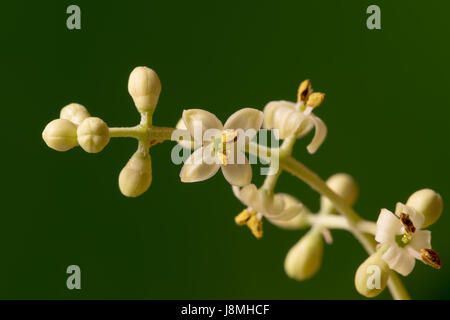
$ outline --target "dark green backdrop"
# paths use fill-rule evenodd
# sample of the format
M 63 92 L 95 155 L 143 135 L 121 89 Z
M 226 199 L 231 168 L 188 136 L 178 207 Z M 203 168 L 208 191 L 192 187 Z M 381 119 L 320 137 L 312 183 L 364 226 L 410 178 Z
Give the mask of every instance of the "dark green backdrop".
M 349 233 L 334 231 L 335 243 L 326 247 L 323 269 L 312 279 L 301 284 L 286 277 L 282 268 L 285 254 L 303 233 L 282 231 L 266 223 L 264 239 L 256 241 L 246 229 L 235 226 L 233 218 L 242 208 L 221 175 L 202 183 L 182 184 L 178 177 L 181 167 L 170 163 L 171 142 L 152 148 L 153 183 L 149 191 L 138 199 L 127 199 L 119 193 L 117 176 L 137 145 L 130 139 L 114 139 L 101 154 L 89 155 L 79 148 L 61 154 L 49 149 L 40 137 L 45 124 L 58 116 L 61 107 L 71 102 L 79 102 L 87 106 L 92 115 L 102 117 L 110 126 L 133 125 L 138 121 L 138 114 L 127 92 L 128 75 L 135 66 L 146 65 L 156 70 L 161 78 L 163 90 L 154 119 L 156 125 L 175 125 L 184 108 L 207 108 L 223 119 L 241 107 L 263 108 L 267 101 L 279 99 L 295 100 L 298 83 L 308 76 L 317 90 L 327 92 L 327 101 L 317 112 L 329 126 L 329 137 L 315 156 L 309 156 L 304 147 L 311 137 L 296 144 L 295 155 L 325 178 L 341 170 L 355 176 L 362 189 L 356 208 L 364 217 L 375 220 L 381 207 L 392 209 L 418 188 L 431 187 L 441 193 L 445 204 L 450 203 L 448 134 L 450 109 L 448 96 L 450 80 L 449 3 L 444 1 L 229 1 L 19 1 L 2 3 L 0 25 L 1 34 L 2 174 L 0 226 L 0 298 L 76 298 L 195 299 L 199 298 L 316 299 L 359 299 L 353 284 L 354 271 L 367 255 Z M 448 231 L 450 227 L 450 213 L 445 211 L 439 222 L 432 227 L 434 246 L 441 256 L 444 266 L 440 272 L 419 264 L 405 282 L 414 299 L 450 298 Z M 286 174 L 281 177 L 277 190 L 289 191 L 316 210 L 319 197 L 296 179 Z M 70 32 L 66 27 L 66 7 L 71 4 L 80 5 L 82 14 L 82 30 Z M 66 266 L 78 264 L 82 270 L 82 291 L 69 291 L 66 287 Z M 366 27 L 366 6 L 375 3 L 381 6 L 382 30 L 369 31 Z M 390 298 L 386 291 L 380 298 Z

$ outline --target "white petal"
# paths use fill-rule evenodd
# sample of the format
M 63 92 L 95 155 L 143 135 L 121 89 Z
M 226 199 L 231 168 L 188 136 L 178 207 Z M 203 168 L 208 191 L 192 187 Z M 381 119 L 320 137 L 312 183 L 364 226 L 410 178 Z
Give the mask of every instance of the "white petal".
M 213 114 L 207 111 L 200 109 L 189 109 L 183 111 L 182 119 L 183 119 L 186 127 L 189 131 L 191 135 L 194 139 L 198 141 L 202 141 L 205 131 L 212 129 L 221 130 L 222 132 L 223 126 L 220 120 Z
M 390 244 L 395 242 L 395 235 L 400 234 L 402 226 L 399 220 L 393 213 L 386 209 L 382 209 L 379 216 L 376 224 L 377 228 L 375 238 L 377 242 L 385 244 Z
M 284 201 L 282 196 L 276 195 L 269 195 L 266 190 L 260 190 L 261 208 L 262 213 L 266 216 L 274 217 L 279 215 L 283 210 L 285 206 Z
M 278 221 L 288 221 L 292 219 L 298 215 L 305 210 L 305 208 L 303 204 L 298 204 L 285 209 L 277 216 L 272 218 Z
M 231 185 L 244 186 L 250 183 L 252 176 L 252 171 L 251 166 L 247 161 L 243 164 L 231 164 L 225 165 L 227 166 L 222 165 L 222 171 L 225 178 Z
M 394 270 L 404 276 L 407 276 L 413 269 L 415 265 L 415 258 L 409 254 L 408 250 L 400 248 L 396 245 L 392 245 L 382 256 L 383 260 L 389 265 L 389 268 Z
M 242 201 L 247 206 L 252 208 L 253 209 L 258 210 L 259 208 L 259 204 L 260 200 L 258 191 L 257 187 L 253 184 L 249 184 L 240 189 L 240 197 Z
M 277 109 L 281 106 L 284 106 L 292 111 L 295 111 L 295 103 L 290 102 L 286 101 L 270 101 L 264 108 L 264 128 L 269 129 L 275 128 L 274 127 L 274 114 Z
M 327 128 L 324 122 L 319 118 L 313 115 L 308 116 L 312 121 L 314 123 L 315 129 L 315 133 L 313 138 L 311 142 L 307 147 L 308 152 L 312 154 L 315 153 L 324 141 L 327 135 Z
M 191 154 L 184 164 L 182 169 L 180 173 L 180 177 L 182 182 L 193 182 L 202 181 L 208 179 L 216 174 L 220 167 L 219 163 L 212 163 L 204 161 L 204 153 L 208 151 L 208 148 L 202 147 Z
M 191 135 L 187 136 L 187 133 L 182 135 L 183 140 L 177 140 L 177 143 L 183 147 L 183 148 L 190 149 L 196 149 L 201 146 L 201 143 L 194 141 Z M 183 119 L 182 118 L 176 123 L 176 128 L 180 130 L 187 130 L 186 126 Z
M 417 212 L 414 208 L 403 204 L 403 203 L 398 202 L 396 206 L 395 214 L 398 216 L 402 213 L 408 214 L 410 219 L 414 225 L 415 229 L 421 229 L 425 221 L 425 216 L 421 213 Z
M 263 122 L 264 116 L 263 112 L 256 109 L 248 108 L 244 108 L 232 114 L 227 120 L 224 126 L 224 130 L 237 130 L 239 134 L 239 138 L 246 137 L 245 143 L 249 143 L 256 134 L 261 127 Z
M 242 198 L 241 193 L 241 187 L 232 185 L 231 188 L 232 186 L 232 191 L 236 198 L 242 203 L 247 206 L 248 206 L 244 201 Z
M 408 246 L 410 246 L 417 251 L 420 252 L 420 250 L 426 248 L 430 249 L 431 247 L 431 232 L 428 230 L 418 230 L 412 235 L 412 239 Z
M 289 194 L 283 193 L 279 193 L 276 195 L 280 195 L 283 199 L 285 203 L 285 209 L 295 206 L 299 204 L 303 205 L 300 200 L 299 200 L 293 196 Z
M 297 111 L 294 103 L 285 101 L 273 101 L 266 105 L 264 111 L 265 127 L 269 129 L 277 129 L 278 134 L 276 134 L 279 138 L 284 139 L 295 133 L 304 119 L 306 118 L 302 113 Z
M 314 127 L 314 123 L 311 118 L 312 117 L 305 117 L 301 125 L 297 131 L 296 135 L 297 139 L 299 139 L 307 135 Z

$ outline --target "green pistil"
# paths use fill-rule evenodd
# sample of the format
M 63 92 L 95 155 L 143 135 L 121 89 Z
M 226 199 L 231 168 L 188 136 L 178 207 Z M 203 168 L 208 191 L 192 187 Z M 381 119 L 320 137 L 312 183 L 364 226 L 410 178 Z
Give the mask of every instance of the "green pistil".
M 403 248 L 412 241 L 412 236 L 408 234 L 400 234 L 395 236 L 395 240 L 399 247 Z

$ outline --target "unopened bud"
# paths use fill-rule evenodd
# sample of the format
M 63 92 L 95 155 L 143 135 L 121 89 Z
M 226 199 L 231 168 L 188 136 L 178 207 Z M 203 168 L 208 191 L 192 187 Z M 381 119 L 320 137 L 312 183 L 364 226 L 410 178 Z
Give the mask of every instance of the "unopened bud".
M 388 264 L 381 258 L 385 250 L 379 250 L 367 258 L 359 267 L 356 272 L 355 277 L 355 286 L 358 292 L 362 295 L 369 298 L 374 297 L 378 295 L 385 289 L 389 276 L 390 270 Z
M 66 151 L 78 145 L 77 138 L 77 128 L 75 124 L 68 120 L 64 119 L 57 119 L 50 122 L 45 128 L 42 134 L 43 139 L 49 147 L 55 150 L 60 151 Z
M 421 228 L 425 228 L 431 225 L 437 221 L 441 215 L 443 208 L 443 204 L 442 197 L 437 193 L 433 190 L 429 189 L 424 189 L 417 191 L 410 196 L 406 204 L 408 206 L 412 207 L 425 216 L 425 220 L 424 224 Z
M 87 152 L 92 153 L 97 153 L 103 150 L 104 147 L 109 143 L 110 137 L 109 133 L 109 129 L 107 125 L 102 119 L 95 117 L 91 117 L 84 120 L 79 126 L 77 130 L 78 142 L 83 149 Z
M 323 241 L 321 233 L 316 230 L 310 231 L 300 239 L 298 243 L 293 246 L 288 253 L 285 259 L 284 265 L 285 271 L 289 277 L 300 281 L 308 279 L 315 275 L 321 267 L 323 254 Z
M 349 206 L 353 206 L 358 198 L 359 192 L 359 188 L 356 182 L 353 177 L 347 174 L 343 173 L 338 173 L 333 175 L 328 179 L 326 183 L 330 189 L 331 189 L 345 201 Z M 336 213 L 336 210 L 331 202 L 328 198 L 321 196 L 321 207 L 322 211 L 332 213 Z
M 128 90 L 133 99 L 138 111 L 142 113 L 147 112 L 153 112 L 158 102 L 159 97 L 161 90 L 161 83 L 159 78 L 157 74 L 151 69 L 147 67 L 136 67 L 131 73 L 129 78 L 128 85 Z
M 146 191 L 150 186 L 152 179 L 151 157 L 147 152 L 144 156 L 140 151 L 137 151 L 130 159 L 126 165 L 120 173 L 119 178 L 119 186 L 120 190 L 125 196 L 130 197 L 136 197 L 140 195 Z
M 89 117 L 90 117 L 90 115 L 86 108 L 82 105 L 77 103 L 71 103 L 61 109 L 60 116 L 61 119 L 65 119 L 70 121 L 77 125 L 81 124 L 82 121 Z

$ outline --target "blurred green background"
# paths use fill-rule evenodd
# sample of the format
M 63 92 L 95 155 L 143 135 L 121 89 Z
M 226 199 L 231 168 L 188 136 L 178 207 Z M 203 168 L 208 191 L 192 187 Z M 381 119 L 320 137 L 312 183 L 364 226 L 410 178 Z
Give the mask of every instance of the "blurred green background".
M 118 174 L 136 148 L 135 140 L 114 138 L 101 154 L 88 154 L 78 147 L 62 154 L 47 148 L 40 135 L 46 124 L 58 116 L 61 106 L 77 101 L 112 126 L 135 125 L 139 117 L 127 92 L 128 75 L 135 66 L 147 65 L 159 73 L 163 89 L 153 123 L 173 127 L 185 108 L 206 108 L 223 120 L 240 107 L 263 108 L 268 101 L 281 99 L 294 100 L 299 82 L 310 77 L 316 90 L 326 92 L 327 100 L 316 112 L 328 125 L 329 137 L 313 157 L 304 150 L 311 136 L 297 143 L 294 155 L 325 178 L 336 172 L 350 172 L 360 184 L 361 194 L 355 209 L 364 217 L 375 221 L 381 207 L 392 208 L 419 188 L 430 187 L 442 194 L 445 206 L 450 202 L 448 134 L 450 110 L 448 93 L 450 81 L 449 2 L 441 1 L 323 1 L 58 1 L 10 1 L 2 4 L 0 24 L 2 96 L 2 206 L 0 218 L 0 298 L 57 299 L 360 299 L 353 285 L 354 271 L 367 256 L 357 241 L 345 231 L 333 231 L 335 243 L 326 247 L 323 267 L 313 279 L 300 283 L 288 278 L 282 269 L 285 254 L 304 232 L 284 231 L 265 223 L 265 237 L 257 242 L 246 228 L 236 227 L 233 217 L 243 209 L 221 174 L 198 184 L 182 184 L 178 177 L 181 167 L 170 163 L 171 141 L 152 148 L 153 183 L 149 191 L 135 200 L 120 195 L 117 182 Z M 432 228 L 434 245 L 445 265 L 440 272 L 417 262 L 414 272 L 404 281 L 414 299 L 442 299 L 450 297 L 450 284 L 448 236 L 450 217 L 445 207 L 443 217 Z M 276 190 L 290 192 L 315 210 L 320 197 L 302 183 L 284 173 Z M 82 290 L 67 290 L 65 269 L 75 263 L 82 269 Z M 366 9 L 371 3 L 381 6 L 382 31 L 366 29 Z M 82 30 L 66 29 L 66 8 L 72 3 L 81 7 Z M 391 298 L 387 290 L 379 298 Z

